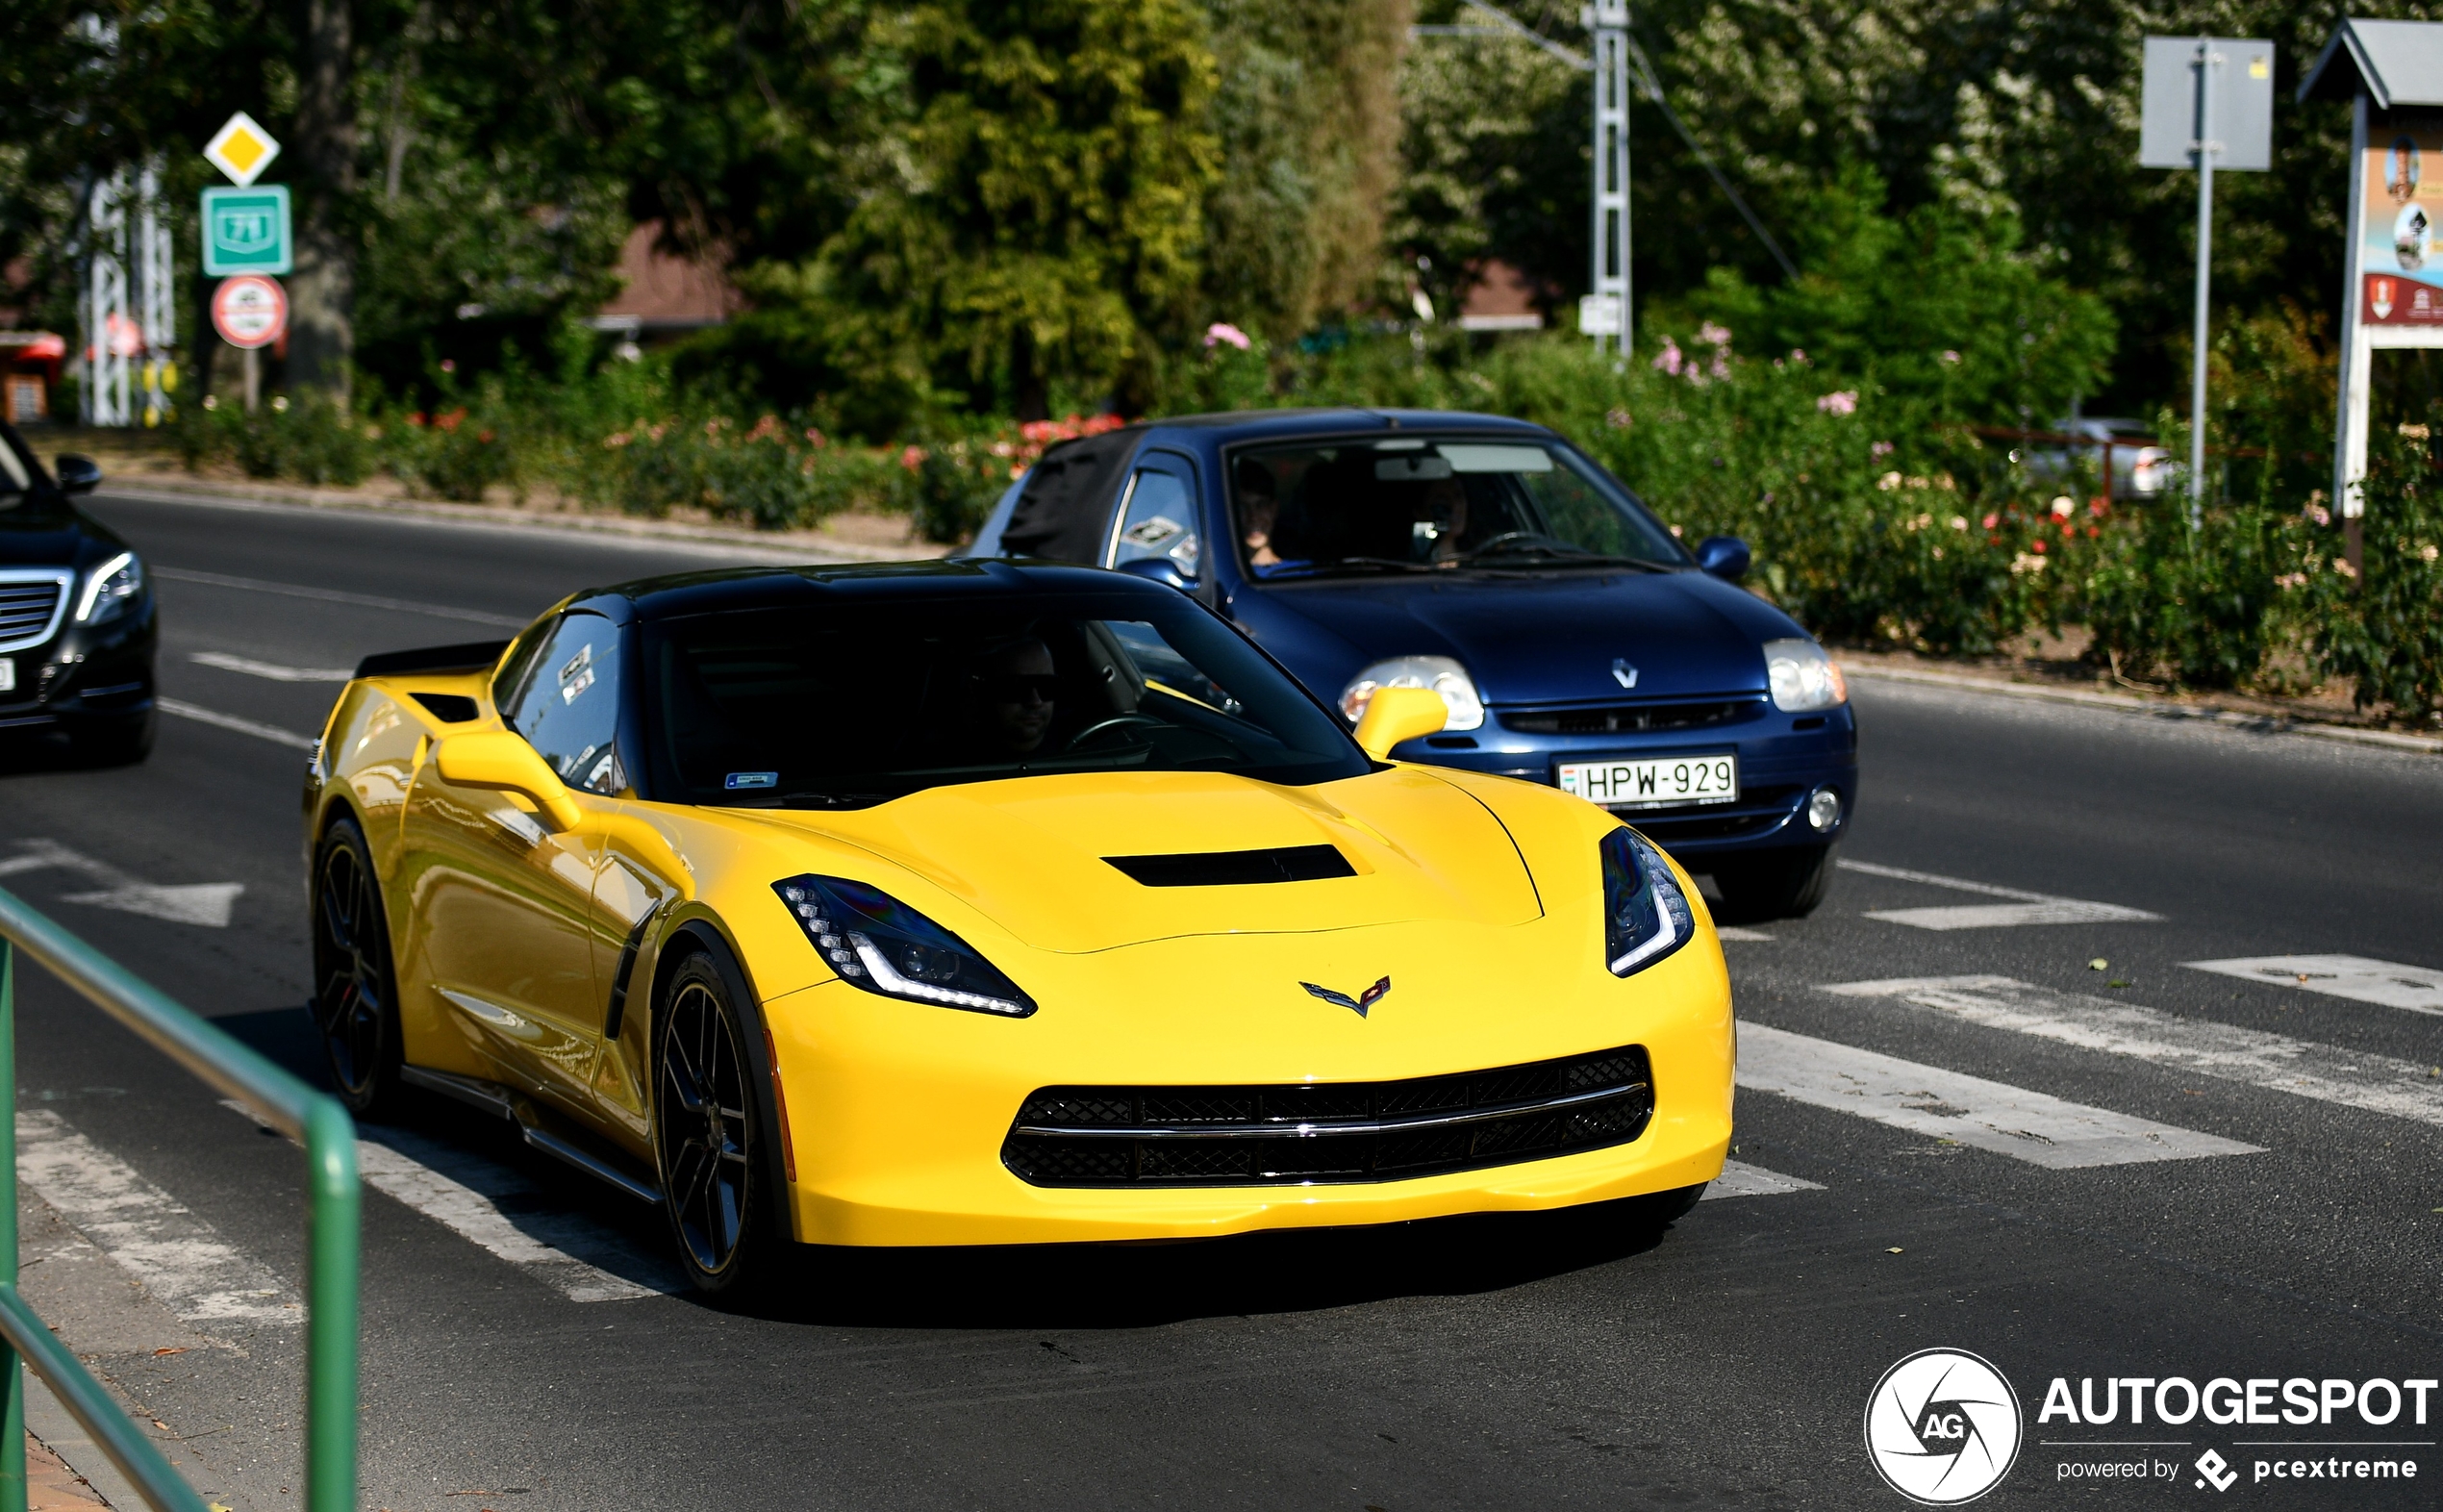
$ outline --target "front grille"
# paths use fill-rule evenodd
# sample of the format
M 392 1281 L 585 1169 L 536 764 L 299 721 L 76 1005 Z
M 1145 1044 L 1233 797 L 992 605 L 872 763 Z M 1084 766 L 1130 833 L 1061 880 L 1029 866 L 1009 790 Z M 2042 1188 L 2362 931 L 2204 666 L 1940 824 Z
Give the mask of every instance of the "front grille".
M 1737 722 L 1759 715 L 1764 707 L 1761 697 L 1549 709 L 1508 709 L 1496 711 L 1503 725 L 1515 732 L 1537 734 L 1584 735 L 1688 730 Z
M 39 637 L 50 624 L 66 589 L 55 579 L 38 582 L 0 582 L 0 643 L 21 642 Z
M 1386 1082 L 1184 1087 L 1060 1087 L 1042 1089 L 1025 1099 L 1002 1148 L 1004 1165 L 1030 1184 L 1052 1187 L 1259 1185 L 1385 1181 L 1534 1160 L 1628 1143 L 1641 1136 L 1654 1109 L 1649 1059 L 1644 1047 L 1632 1046 L 1586 1055 L 1459 1074 Z

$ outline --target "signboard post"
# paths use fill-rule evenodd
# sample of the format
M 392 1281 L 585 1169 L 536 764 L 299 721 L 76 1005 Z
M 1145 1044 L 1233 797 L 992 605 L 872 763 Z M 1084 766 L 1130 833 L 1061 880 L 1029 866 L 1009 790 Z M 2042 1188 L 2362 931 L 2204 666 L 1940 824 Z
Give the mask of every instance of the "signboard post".
M 234 113 L 204 147 L 203 154 L 234 186 L 206 188 L 201 194 L 202 268 L 206 275 L 224 278 L 210 301 L 213 326 L 223 340 L 242 351 L 243 406 L 250 415 L 258 407 L 261 385 L 260 349 L 285 335 L 289 302 L 275 277 L 292 270 L 292 245 L 290 190 L 286 185 L 256 186 L 256 181 L 280 154 L 282 145 L 243 111 Z
M 2191 528 L 2200 524 L 2204 485 L 2213 174 L 2220 169 L 2263 171 L 2270 166 L 2273 45 L 2263 38 L 2145 38 L 2140 158 L 2142 167 L 2195 168 L 2199 176 L 2194 314 L 2189 489 Z
M 2363 483 L 2367 459 L 2373 352 L 2379 348 L 2443 347 L 2443 23 L 2351 18 L 2339 22 L 2298 92 L 2298 99 L 2347 97 L 2354 103 L 2345 244 L 2340 366 L 2332 496 L 2343 522 L 2346 559 L 2354 576 L 2363 568 Z
M 285 332 L 289 307 L 285 292 L 274 279 L 262 275 L 246 274 L 227 279 L 215 289 L 210 307 L 214 331 L 228 343 L 243 353 L 244 406 L 250 414 L 257 408 L 260 392 L 260 349 L 279 340 Z

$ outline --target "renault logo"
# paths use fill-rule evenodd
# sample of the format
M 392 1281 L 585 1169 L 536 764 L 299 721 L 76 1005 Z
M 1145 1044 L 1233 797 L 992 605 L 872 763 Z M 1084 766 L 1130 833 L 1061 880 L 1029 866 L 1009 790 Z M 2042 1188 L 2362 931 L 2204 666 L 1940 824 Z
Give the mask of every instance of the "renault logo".
M 1298 984 L 1311 995 L 1330 1003 L 1349 1009 L 1362 1018 L 1366 1017 L 1370 1008 L 1383 998 L 1391 989 L 1391 979 L 1386 975 L 1354 998 L 1334 990 L 1307 982 Z
M 1624 659 L 1615 659 L 1611 665 L 1612 675 L 1624 690 L 1633 690 L 1638 685 L 1639 669 Z

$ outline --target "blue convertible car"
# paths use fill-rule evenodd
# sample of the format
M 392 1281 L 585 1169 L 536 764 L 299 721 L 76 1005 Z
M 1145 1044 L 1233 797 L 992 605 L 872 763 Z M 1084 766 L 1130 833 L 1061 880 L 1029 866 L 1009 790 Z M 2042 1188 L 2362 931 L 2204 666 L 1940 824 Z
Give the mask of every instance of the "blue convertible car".
M 1229 618 L 1353 724 L 1381 687 L 1431 687 L 1448 707 L 1445 730 L 1399 746 L 1397 756 L 1558 785 L 1615 811 L 1717 884 L 1732 920 L 1803 915 L 1821 899 L 1856 798 L 1855 726 L 1841 674 L 1816 642 L 1782 613 L 1734 585 L 1749 564 L 1744 543 L 1719 537 L 1689 550 L 1615 479 L 1549 430 L 1514 420 L 1457 413 L 1322 410 L 1196 416 L 1135 425 L 1056 446 L 1004 496 L 966 555 L 1029 557 L 1105 566 L 1172 584 Z

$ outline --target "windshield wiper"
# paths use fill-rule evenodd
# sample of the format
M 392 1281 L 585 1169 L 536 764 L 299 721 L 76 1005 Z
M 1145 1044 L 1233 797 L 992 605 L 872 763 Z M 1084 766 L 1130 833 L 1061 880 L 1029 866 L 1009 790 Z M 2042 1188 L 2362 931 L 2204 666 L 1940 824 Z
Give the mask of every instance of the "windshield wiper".
M 1471 567 L 1513 558 L 1537 559 L 1556 563 L 1603 567 L 1623 567 L 1656 572 L 1674 571 L 1672 566 L 1643 559 L 1596 553 L 1578 548 L 1541 544 L 1502 547 L 1497 551 L 1471 553 L 1454 559 L 1454 566 Z
M 891 800 L 891 794 L 868 793 L 832 794 L 803 792 L 784 794 L 779 806 L 790 809 L 848 810 L 873 806 Z

